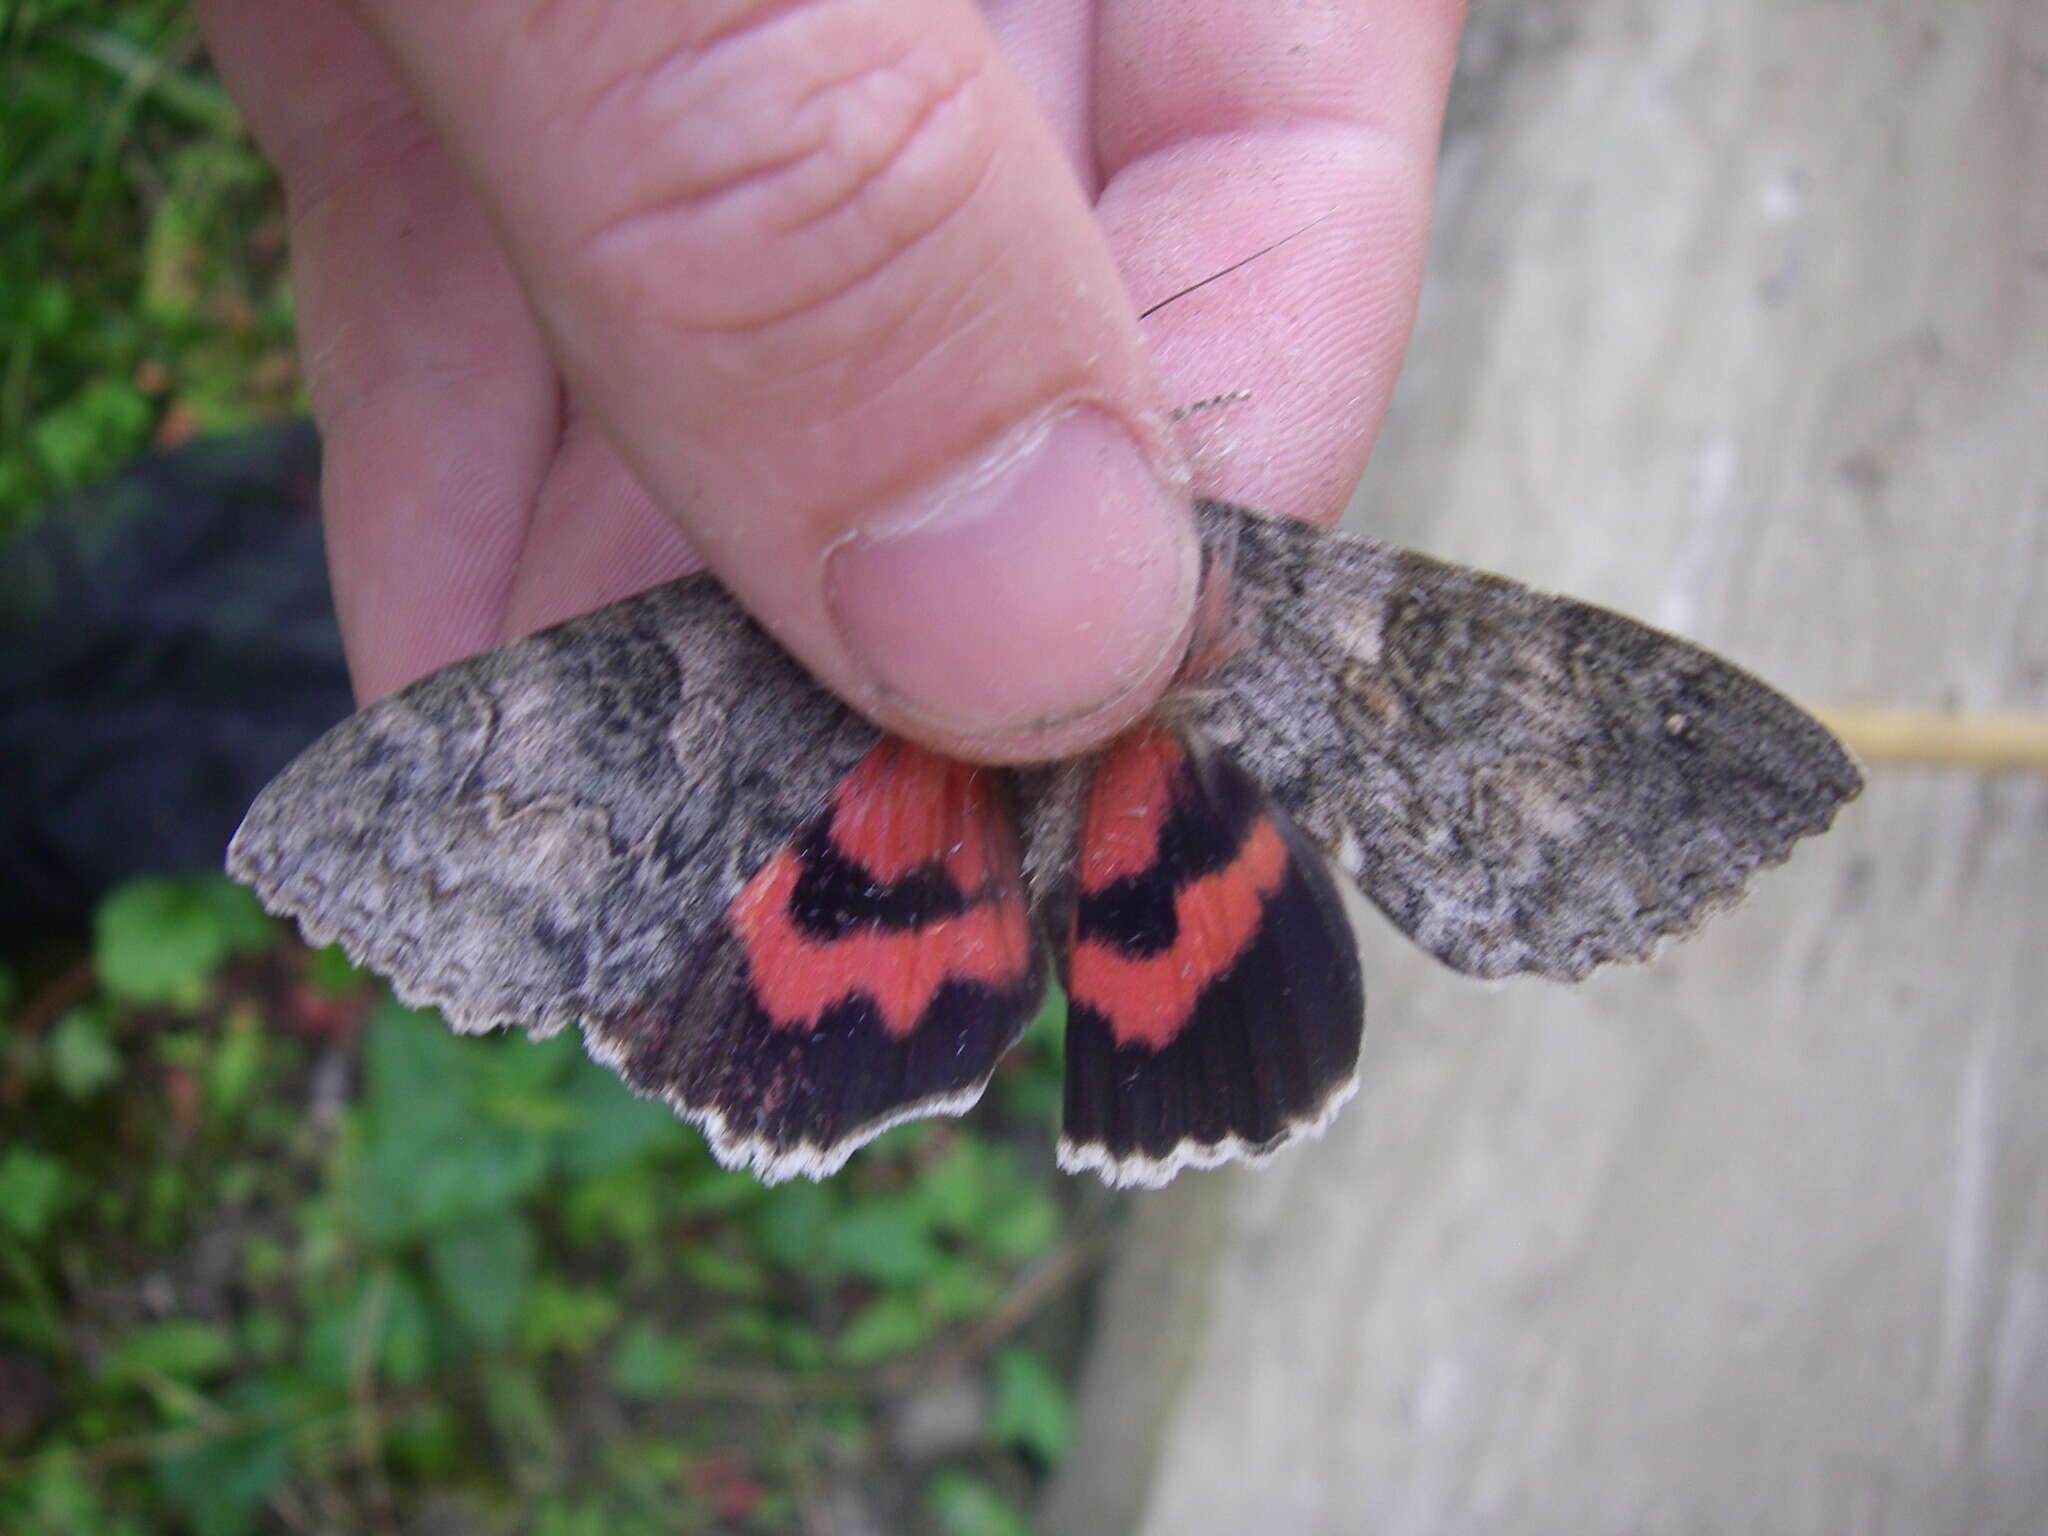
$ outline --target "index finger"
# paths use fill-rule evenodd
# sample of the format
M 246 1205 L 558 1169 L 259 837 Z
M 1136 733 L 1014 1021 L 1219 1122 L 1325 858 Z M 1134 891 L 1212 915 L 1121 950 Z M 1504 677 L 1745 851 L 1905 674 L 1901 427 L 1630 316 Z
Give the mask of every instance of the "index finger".
M 1335 521 L 1357 483 L 1405 352 L 1422 279 L 1437 142 L 1464 11 L 1462 0 L 1372 0 L 1336 5 L 1245 6 L 1238 0 L 1123 0 L 1102 8 L 1097 40 L 1095 141 L 1102 184 L 1097 209 L 1139 310 L 1152 310 L 1145 331 L 1171 398 L 1183 405 L 1231 395 L 1229 408 L 1192 417 L 1186 436 L 1201 493 L 1324 522 Z

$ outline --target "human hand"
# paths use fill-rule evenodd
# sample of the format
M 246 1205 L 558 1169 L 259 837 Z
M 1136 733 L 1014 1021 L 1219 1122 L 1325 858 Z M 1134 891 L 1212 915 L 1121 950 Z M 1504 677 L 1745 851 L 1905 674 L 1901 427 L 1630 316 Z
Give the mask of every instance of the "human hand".
M 1220 0 L 514 0 L 474 7 L 405 0 L 197 0 L 215 62 L 287 187 L 302 355 L 323 436 L 331 573 L 358 694 L 368 700 L 453 659 L 695 568 L 702 561 L 824 682 L 880 723 L 957 754 L 999 761 L 1078 750 L 1140 715 L 1172 674 L 1188 626 L 1196 564 L 1185 501 L 1196 491 L 1328 521 L 1342 509 L 1385 407 L 1419 289 L 1436 136 L 1463 6 L 1454 0 L 1251 7 Z M 1244 398 L 1173 431 L 1165 408 L 1228 393 Z M 1267 253 L 1140 321 L 1137 312 L 1270 246 Z

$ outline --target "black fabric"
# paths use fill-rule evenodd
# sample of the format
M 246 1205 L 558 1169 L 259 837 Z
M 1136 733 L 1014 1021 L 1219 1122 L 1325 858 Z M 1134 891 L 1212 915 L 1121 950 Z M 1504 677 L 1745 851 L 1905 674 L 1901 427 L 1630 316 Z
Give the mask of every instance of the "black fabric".
M 0 551 L 0 954 L 83 927 L 99 894 L 132 874 L 219 868 L 226 841 L 259 788 L 300 749 L 353 708 L 327 581 L 317 514 L 318 442 L 309 424 L 295 423 L 197 443 L 141 462 L 109 484 L 48 509 L 37 524 Z

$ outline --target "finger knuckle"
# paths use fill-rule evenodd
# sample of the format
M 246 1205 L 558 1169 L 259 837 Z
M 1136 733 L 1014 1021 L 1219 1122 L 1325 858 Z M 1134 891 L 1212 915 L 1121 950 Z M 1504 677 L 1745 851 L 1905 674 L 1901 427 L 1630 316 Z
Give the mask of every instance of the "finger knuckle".
M 759 331 L 813 316 L 911 251 L 960 211 L 987 174 L 988 138 L 975 121 L 983 81 L 975 54 L 948 37 L 913 34 L 866 9 L 857 27 L 839 15 L 845 5 L 786 5 L 755 29 L 732 31 L 612 90 L 592 118 L 594 141 L 626 146 L 637 162 L 611 201 L 597 208 L 576 253 L 599 282 L 625 285 L 636 303 L 671 325 L 702 332 Z

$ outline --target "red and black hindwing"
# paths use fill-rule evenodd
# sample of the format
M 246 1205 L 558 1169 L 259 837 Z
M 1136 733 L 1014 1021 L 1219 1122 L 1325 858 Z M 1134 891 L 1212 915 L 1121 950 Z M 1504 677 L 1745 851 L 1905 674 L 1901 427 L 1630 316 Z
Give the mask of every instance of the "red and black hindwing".
M 1083 822 L 1067 975 L 1069 1013 L 1061 1165 L 1072 1171 L 1095 1168 L 1112 1184 L 1162 1184 L 1180 1168 L 1262 1155 L 1325 1124 L 1353 1087 L 1363 1023 L 1363 988 L 1355 939 L 1323 857 L 1262 789 L 1225 756 L 1153 724 L 1114 742 L 1097 768 Z
M 886 736 L 837 787 L 828 804 L 747 882 L 670 994 L 626 1017 L 606 1021 L 591 1043 L 639 1085 L 662 1093 L 705 1130 L 722 1163 L 754 1167 L 766 1179 L 831 1173 L 862 1143 L 906 1118 L 965 1112 L 1042 1004 L 1048 977 L 1025 903 L 1014 814 L 1005 775 L 945 758 Z

